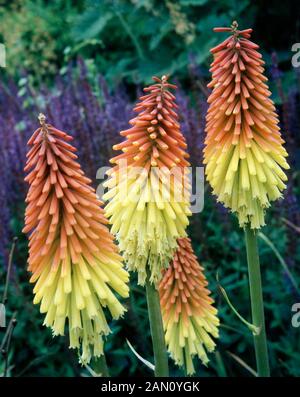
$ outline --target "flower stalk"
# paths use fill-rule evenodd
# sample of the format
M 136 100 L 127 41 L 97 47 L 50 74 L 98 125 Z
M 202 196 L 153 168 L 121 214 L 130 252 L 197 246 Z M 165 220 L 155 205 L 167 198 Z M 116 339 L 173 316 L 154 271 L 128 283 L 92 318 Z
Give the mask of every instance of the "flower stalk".
M 94 358 L 93 366 L 93 370 L 99 375 L 101 375 L 101 377 L 108 377 L 110 376 L 106 360 L 105 354 L 104 352 L 101 356 Z
M 148 272 L 145 285 L 146 287 L 146 293 L 151 335 L 154 355 L 155 369 L 155 377 L 169 377 L 168 362 L 168 356 L 165 341 L 161 311 L 160 305 L 159 294 L 154 284 L 150 282 L 149 270 Z
M 259 328 L 259 333 L 253 334 L 258 376 L 261 377 L 269 377 L 270 375 L 266 333 L 265 326 L 264 310 L 263 301 L 262 286 L 260 266 L 257 242 L 257 233 L 248 226 L 245 227 L 245 236 L 247 255 L 248 268 L 250 291 L 252 318 L 252 323 Z

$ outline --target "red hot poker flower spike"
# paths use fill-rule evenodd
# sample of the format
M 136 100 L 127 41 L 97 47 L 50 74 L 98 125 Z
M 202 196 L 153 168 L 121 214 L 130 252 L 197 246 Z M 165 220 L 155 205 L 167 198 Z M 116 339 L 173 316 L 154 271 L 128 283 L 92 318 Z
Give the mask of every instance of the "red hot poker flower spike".
M 111 231 L 117 236 L 120 248 L 127 263 L 129 270 L 138 272 L 138 280 L 140 284 L 144 284 L 146 276 L 146 266 L 149 266 L 151 282 L 155 282 L 161 278 L 161 269 L 167 267 L 177 245 L 177 238 L 185 236 L 185 231 L 190 213 L 189 204 L 189 194 L 188 165 L 185 139 L 181 132 L 176 109 L 175 96 L 169 91 L 177 87 L 168 82 L 168 78 L 164 75 L 161 79 L 153 77 L 155 83 L 148 87 L 144 88 L 146 95 L 142 96 L 134 109 L 138 114 L 134 119 L 130 120 L 131 128 L 119 133 L 126 138 L 123 142 L 114 146 L 114 150 L 122 150 L 122 153 L 110 160 L 116 166 L 108 173 L 111 177 L 104 185 L 109 188 L 108 192 L 104 195 L 104 199 L 110 201 L 105 208 L 106 215 L 110 218 L 112 225 Z
M 266 83 L 267 79 L 264 75 L 264 62 L 256 44 L 249 40 L 253 29 L 238 30 L 236 21 L 231 28 L 214 28 L 218 32 L 231 32 L 230 36 L 220 44 L 211 50 L 215 59 L 211 65 L 212 81 L 208 86 L 213 90 L 208 100 L 209 106 L 207 117 L 204 157 L 207 178 L 219 200 L 238 215 L 240 226 L 244 226 L 249 223 L 251 227 L 257 229 L 264 225 L 264 211 L 270 206 L 270 202 L 276 200 L 281 197 L 287 178 L 283 170 L 289 168 L 285 158 L 288 154 L 284 148 L 274 104 L 270 98 L 271 93 Z
M 34 283 L 35 304 L 41 303 L 40 311 L 46 314 L 44 324 L 52 328 L 54 335 L 64 335 L 66 318 L 69 322 L 70 347 L 79 349 L 82 363 L 88 363 L 91 357 L 103 355 L 103 335 L 107 335 L 110 331 L 103 312 L 103 307 L 107 307 L 114 319 L 123 314 L 124 309 L 115 296 L 113 290 L 124 297 L 128 296 L 128 274 L 122 267 L 122 260 L 113 241 L 113 237 L 106 226 L 107 222 L 94 190 L 90 185 L 90 180 L 85 176 L 77 160 L 76 149 L 69 142 L 73 137 L 45 123 L 45 116 L 40 115 L 41 126 L 27 142 L 31 148 L 27 154 L 27 163 L 25 169 L 29 173 L 25 179 L 30 185 L 26 200 L 27 206 L 26 211 L 24 233 L 30 232 L 28 269 L 32 274 L 30 282 Z
M 200 266 L 194 253 L 189 238 L 180 238 L 178 241 L 178 248 L 169 267 L 165 272 L 159 287 L 160 299 L 167 346 L 170 353 L 176 364 L 181 366 L 185 364 L 188 374 L 194 374 L 194 368 L 192 358 L 196 354 L 206 366 L 208 359 L 206 351 L 210 352 L 214 350 L 215 344 L 210 335 L 217 338 L 219 321 L 217 315 L 217 311 L 213 306 L 213 299 L 209 296 L 210 292 L 207 287 L 207 281 L 203 272 L 204 268 Z

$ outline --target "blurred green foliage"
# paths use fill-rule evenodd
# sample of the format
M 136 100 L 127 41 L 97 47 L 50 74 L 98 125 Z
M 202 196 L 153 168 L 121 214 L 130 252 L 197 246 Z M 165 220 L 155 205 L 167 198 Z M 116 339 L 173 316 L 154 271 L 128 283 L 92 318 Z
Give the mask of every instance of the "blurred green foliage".
M 266 59 L 270 60 L 270 51 L 277 50 L 280 62 L 290 69 L 289 63 L 291 46 L 299 38 L 299 22 L 297 18 L 298 1 L 289 1 L 290 7 L 279 0 L 272 1 L 272 7 L 264 0 L 176 0 L 63 0 L 48 1 L 44 0 L 22 0 L 0 1 L 0 40 L 7 46 L 7 64 L 6 73 L 15 77 L 22 75 L 22 69 L 31 72 L 34 82 L 51 81 L 51 77 L 79 55 L 95 64 L 108 81 L 116 83 L 124 79 L 130 82 L 138 83 L 148 81 L 152 74 L 176 73 L 177 78 L 185 78 L 191 56 L 196 64 L 208 66 L 209 50 L 220 39 L 220 35 L 212 33 L 213 26 L 228 25 L 235 19 L 239 21 L 241 28 L 254 27 L 255 31 L 254 36 L 261 43 L 262 49 L 267 49 Z M 279 23 L 289 27 L 277 34 Z M 202 72 L 207 75 L 207 67 Z
M 50 77 L 56 73 L 62 62 L 61 55 L 68 44 L 70 39 L 69 32 L 71 28 L 71 23 L 80 10 L 80 6 L 75 4 L 81 2 L 63 1 L 55 1 L 51 2 L 40 0 L 35 1 L 31 0 L 16 0 L 12 1 L 0 1 L 0 41 L 5 44 L 7 52 L 7 64 L 6 71 L 9 75 L 20 77 L 23 71 L 31 72 L 36 82 L 40 82 Z

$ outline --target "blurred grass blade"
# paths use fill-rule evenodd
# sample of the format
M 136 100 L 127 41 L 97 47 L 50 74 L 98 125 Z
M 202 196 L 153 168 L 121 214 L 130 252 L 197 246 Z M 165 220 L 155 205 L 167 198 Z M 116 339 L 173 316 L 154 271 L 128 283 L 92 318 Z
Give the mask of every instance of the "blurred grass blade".
M 102 377 L 102 375 L 101 374 L 97 374 L 89 365 L 85 364 L 84 367 L 85 367 L 92 377 Z
M 5 305 L 7 302 L 8 289 L 9 285 L 11 271 L 14 252 L 17 241 L 17 237 L 13 237 L 13 241 L 9 255 L 6 278 L 3 295 L 2 299 L 2 303 L 0 303 L 0 327 L 6 327 L 6 310 Z
M 136 357 L 142 362 L 150 369 L 153 371 L 155 370 L 155 366 L 147 360 L 143 358 L 143 357 L 138 354 L 131 344 L 127 338 L 126 341 L 129 347 Z
M 298 233 L 300 234 L 300 227 L 299 227 L 287 219 L 283 217 L 280 219 L 282 219 L 284 223 L 290 227 Z
M 236 316 L 240 319 L 240 321 L 246 325 L 254 335 L 259 335 L 260 331 L 260 328 L 249 322 L 240 315 L 231 302 L 224 288 L 220 284 L 218 275 L 218 273 L 216 278 L 217 280 L 218 286 L 221 292 L 227 303 Z
M 234 354 L 228 351 L 226 352 L 238 363 L 251 374 L 255 377 L 259 376 L 258 375 L 257 372 L 241 359 L 241 358 Z
M 261 232 L 259 232 L 258 235 L 258 237 L 262 239 L 271 249 L 274 253 L 275 255 L 278 259 L 283 268 L 290 280 L 293 286 L 298 293 L 300 293 L 299 288 L 297 282 L 292 274 L 289 269 L 287 264 L 281 255 L 272 242 L 268 237 Z

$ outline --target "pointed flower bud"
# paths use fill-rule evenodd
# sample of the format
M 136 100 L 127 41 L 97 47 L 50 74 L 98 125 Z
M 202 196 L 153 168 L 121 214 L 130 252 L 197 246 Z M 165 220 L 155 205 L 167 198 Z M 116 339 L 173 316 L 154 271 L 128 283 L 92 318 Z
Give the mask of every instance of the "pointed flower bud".
M 86 177 L 77 160 L 76 149 L 69 142 L 73 137 L 45 123 L 45 116 L 40 115 L 41 127 L 36 130 L 27 143 L 32 147 L 27 154 L 27 163 L 24 171 L 29 172 L 25 179 L 30 185 L 26 200 L 27 206 L 26 211 L 24 233 L 30 232 L 28 269 L 32 274 L 30 282 L 35 283 L 34 292 L 34 304 L 40 303 L 40 312 L 46 314 L 44 324 L 52 329 L 54 335 L 64 335 L 67 318 L 70 337 L 70 348 L 78 348 L 81 363 L 88 363 L 92 356 L 99 356 L 103 354 L 103 336 L 110 332 L 104 313 L 103 308 L 107 306 L 113 318 L 118 318 L 125 312 L 114 293 L 117 293 L 123 297 L 128 297 L 128 274 L 122 267 L 122 260 L 113 241 L 113 237 L 106 226 L 107 222 L 94 190 L 90 185 L 91 181 Z
M 218 338 L 218 332 L 219 320 L 217 316 L 217 311 L 213 306 L 213 299 L 209 296 L 210 292 L 207 288 L 207 281 L 203 272 L 204 269 L 200 266 L 194 253 L 189 238 L 180 238 L 178 241 L 178 248 L 169 267 L 165 272 L 159 286 L 160 299 L 167 346 L 171 356 L 179 366 L 185 365 L 188 375 L 194 374 L 193 356 L 197 355 L 201 359 L 202 363 L 206 365 L 209 361 L 206 351 L 211 352 L 215 349 L 215 343 L 211 336 Z
M 109 188 L 103 199 L 110 200 L 104 209 L 112 224 L 112 232 L 116 234 L 120 247 L 127 262 L 129 270 L 138 272 L 138 280 L 140 284 L 144 284 L 146 276 L 146 264 L 148 264 L 151 275 L 150 279 L 153 283 L 160 278 L 162 268 L 167 267 L 177 245 L 176 238 L 185 236 L 185 229 L 188 224 L 189 206 L 189 196 L 188 165 L 185 140 L 180 130 L 176 108 L 175 97 L 169 90 L 177 87 L 168 82 L 164 75 L 161 79 L 154 77 L 155 84 L 144 89 L 146 95 L 142 96 L 134 109 L 138 114 L 134 119 L 130 120 L 131 128 L 119 133 L 127 139 L 113 148 L 116 150 L 122 150 L 122 154 L 115 157 L 110 162 L 116 165 L 108 172 L 111 177 L 104 185 Z
M 287 153 L 283 146 L 284 141 L 281 137 L 278 119 L 273 102 L 270 98 L 271 93 L 266 83 L 267 79 L 264 75 L 264 62 L 256 44 L 249 40 L 252 29 L 238 30 L 236 21 L 231 28 L 216 28 L 215 31 L 227 31 L 231 34 L 226 40 L 211 50 L 215 59 L 211 65 L 212 81 L 208 86 L 213 90 L 208 100 L 209 106 L 207 116 L 206 135 L 204 154 L 204 160 L 207 178 L 219 200 L 237 214 L 240 226 L 250 223 L 251 228 L 259 228 L 265 224 L 264 217 L 265 209 L 270 206 L 270 202 L 282 197 L 282 191 L 286 186 L 284 182 L 288 179 L 282 169 L 290 168 L 286 161 Z

